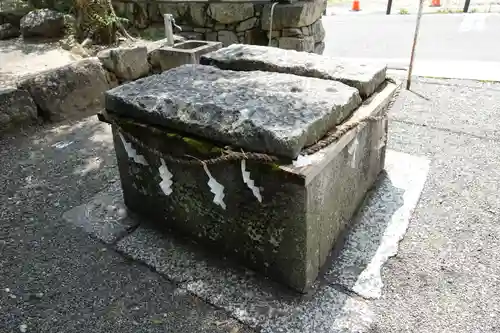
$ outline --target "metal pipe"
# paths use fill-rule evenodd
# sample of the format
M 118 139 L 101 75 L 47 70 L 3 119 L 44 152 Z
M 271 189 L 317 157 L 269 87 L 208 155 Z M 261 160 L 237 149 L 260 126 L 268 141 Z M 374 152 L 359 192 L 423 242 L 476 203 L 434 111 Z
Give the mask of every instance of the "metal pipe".
M 469 9 L 470 1 L 471 0 L 466 0 L 465 3 L 463 11 L 465 13 L 467 13 Z
M 414 39 L 412 47 L 411 55 L 408 74 L 407 81 L 406 89 L 409 90 L 411 85 L 411 77 L 413 69 L 413 65 L 416 47 L 419 32 L 420 24 L 421 19 L 423 10 L 423 4 L 424 0 L 420 0 L 415 31 Z
M 277 2 L 276 2 L 272 4 L 270 12 L 270 22 L 269 33 L 269 37 L 268 46 L 271 46 L 272 38 L 273 27 L 273 23 L 274 7 L 279 3 Z
M 172 46 L 174 45 L 173 26 L 173 18 L 172 14 L 165 14 L 163 15 L 164 19 L 165 35 L 165 36 L 167 40 L 166 45 L 168 46 Z
M 390 15 L 391 13 L 392 4 L 392 0 L 388 0 L 386 12 L 386 15 Z

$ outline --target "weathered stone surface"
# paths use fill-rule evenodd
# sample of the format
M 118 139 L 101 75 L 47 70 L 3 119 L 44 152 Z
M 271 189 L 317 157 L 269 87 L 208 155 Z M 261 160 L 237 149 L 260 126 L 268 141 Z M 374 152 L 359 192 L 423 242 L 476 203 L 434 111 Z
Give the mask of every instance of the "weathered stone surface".
M 106 109 L 111 112 L 143 121 L 244 148 L 253 151 L 260 151 L 292 158 L 296 158 L 303 147 L 315 142 L 334 126 L 344 121 L 361 102 L 361 98 L 356 90 L 341 83 L 313 78 L 300 78 L 294 75 L 265 72 L 238 72 L 221 70 L 214 67 L 197 65 L 186 65 L 115 88 L 106 93 Z
M 323 42 L 318 42 L 320 43 L 315 44 L 314 49 L 314 53 L 321 55 L 323 54 L 325 47 L 325 43 Z
M 65 66 L 39 73 L 32 77 L 27 78 L 19 83 L 19 88 L 27 90 L 30 94 L 39 108 L 42 117 L 51 121 L 59 121 L 64 119 L 82 117 L 88 116 L 95 113 L 102 108 L 103 94 L 109 88 L 105 72 L 100 62 L 97 58 L 89 58 Z
M 311 35 L 314 37 L 314 42 L 317 43 L 322 42 L 325 38 L 325 32 L 321 19 L 317 21 L 310 27 L 311 31 Z
M 334 58 L 322 56 L 315 54 L 255 45 L 247 45 L 235 44 L 217 51 L 204 55 L 200 60 L 200 64 L 213 65 L 223 69 L 240 70 L 262 70 L 266 71 L 290 73 L 303 76 L 320 78 L 330 80 L 340 81 L 359 90 L 361 96 L 365 98 L 373 93 L 376 89 L 386 79 L 386 67 L 375 65 L 359 64 L 355 62 L 345 62 Z
M 282 36 L 285 37 L 299 37 L 303 36 L 302 30 L 299 28 L 288 28 L 282 30 Z
M 0 25 L 0 40 L 8 39 L 17 37 L 20 35 L 20 31 L 19 28 L 16 27 L 9 23 L 5 23 Z
M 279 40 L 278 45 L 280 49 L 294 50 L 308 52 L 312 52 L 314 49 L 314 38 L 311 36 L 304 36 L 300 38 L 296 37 L 280 37 Z
M 27 91 L 18 89 L 11 87 L 0 87 L 0 135 L 5 131 L 17 126 L 29 125 L 35 123 L 37 119 L 37 108 L 33 100 Z
M 194 3 L 193 4 L 189 4 L 189 11 L 191 19 L 195 26 L 203 27 L 207 26 L 207 14 L 206 16 L 207 4 Z
M 252 29 L 257 23 L 258 21 L 259 20 L 255 17 L 253 17 L 239 23 L 236 27 L 236 31 L 240 32 Z
M 216 21 L 223 24 L 228 24 L 240 22 L 245 20 L 254 16 L 254 8 L 252 3 L 215 3 L 209 5 L 208 10 L 208 15 Z
M 227 29 L 227 25 L 224 24 L 216 23 L 213 28 L 213 30 L 218 31 L 222 30 L 226 30 Z
M 10 23 L 14 26 L 19 27 L 20 25 L 20 21 L 22 17 L 29 13 L 32 9 L 28 4 L 24 3 L 17 3 L 14 9 L 7 6 L 7 8 L 0 8 L 0 24 Z
M 268 39 L 265 32 L 259 28 L 254 28 L 254 29 L 247 31 L 245 31 L 245 44 L 263 45 L 267 45 L 268 41 Z
M 170 3 L 160 3 L 158 4 L 159 8 L 159 12 L 163 18 L 163 14 L 172 14 L 174 19 L 177 21 L 179 20 L 188 13 L 189 9 L 189 4 L 177 3 L 178 4 Z
M 326 4 L 323 0 L 313 0 L 311 1 L 300 1 L 290 4 L 279 4 L 275 6 L 273 18 L 273 30 L 280 30 L 284 28 L 298 28 L 306 26 L 309 26 L 321 18 Z M 261 26 L 263 30 L 270 30 L 270 16 L 271 4 L 265 5 L 261 20 Z
M 239 43 L 237 35 L 234 32 L 230 31 L 224 31 L 224 30 L 218 32 L 218 41 L 222 42 L 223 44 L 223 46 L 228 46 L 230 45 Z
M 216 32 L 210 32 L 205 34 L 205 39 L 208 41 L 218 41 L 218 33 Z
M 161 180 L 157 171 L 160 163 L 156 157 L 135 144 L 133 148 L 149 162 L 148 166 L 135 163 L 130 159 L 114 127 L 114 139 L 125 202 L 129 209 L 148 219 L 160 227 L 172 228 L 205 245 L 212 251 L 221 251 L 241 259 L 242 263 L 302 292 L 312 285 L 328 256 L 333 245 L 339 241 L 343 232 L 351 223 L 351 218 L 384 165 L 387 124 L 385 120 L 378 122 L 371 122 L 357 131 L 350 131 L 334 144 L 309 157 L 311 164 L 302 167 L 290 165 L 274 169 L 268 165 L 248 162 L 247 167 L 256 185 L 261 188 L 262 203 L 257 200 L 241 179 L 240 163 L 223 163 L 208 166 L 211 174 L 224 188 L 225 210 L 213 202 L 214 197 L 207 185 L 207 175 L 201 166 L 188 167 L 177 163 L 166 163 L 173 176 L 172 192 L 167 197 L 158 184 Z M 193 145 L 185 138 L 166 133 L 152 133 L 147 127 L 127 126 L 126 130 L 146 145 L 175 156 L 190 155 L 202 159 L 215 155 L 209 153 L 211 147 L 210 143 Z M 388 85 L 372 102 L 359 108 L 353 115 L 354 119 L 383 112 L 395 90 L 395 85 Z M 209 113 L 205 118 L 198 118 L 196 123 L 203 124 L 214 115 Z M 179 277 L 179 267 L 173 261 L 172 273 Z M 156 92 L 150 91 L 149 96 L 155 96 Z M 149 104 L 157 103 L 150 98 Z M 197 276 L 191 280 L 199 281 Z
M 21 19 L 20 26 L 23 37 L 43 37 L 50 38 L 61 37 L 64 33 L 65 25 L 64 27 L 65 20 L 64 15 L 59 12 L 47 9 L 39 9 L 30 12 Z
M 148 51 L 146 46 L 139 46 L 137 47 L 127 47 L 129 48 L 122 47 L 105 50 L 100 52 L 97 56 L 105 69 L 115 74 L 118 79 L 127 81 L 136 79 L 148 75 L 150 69 L 148 61 Z

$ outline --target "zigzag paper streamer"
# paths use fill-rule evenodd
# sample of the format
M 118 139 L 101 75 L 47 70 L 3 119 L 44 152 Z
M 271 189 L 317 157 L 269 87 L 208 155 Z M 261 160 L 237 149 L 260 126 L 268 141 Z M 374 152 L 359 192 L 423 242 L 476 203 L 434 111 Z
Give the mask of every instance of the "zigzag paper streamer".
M 160 178 L 161 176 L 162 180 L 159 184 L 161 188 L 165 195 L 169 196 L 172 192 L 172 188 L 171 187 L 173 183 L 172 179 L 173 175 L 172 174 L 168 169 L 163 159 L 159 159 L 161 160 L 161 165 L 158 170 L 159 170 Z
M 225 195 L 223 194 L 224 189 L 223 185 L 222 185 L 215 180 L 209 171 L 206 165 L 204 163 L 203 167 L 206 173 L 209 178 L 209 180 L 207 183 L 210 188 L 211 192 L 215 195 L 213 201 L 216 204 L 221 206 L 224 210 L 226 209 L 226 205 L 223 201 Z
M 139 154 L 137 154 L 136 150 L 132 147 L 131 143 L 128 143 L 125 139 L 121 133 L 119 133 L 119 135 L 121 139 L 128 156 L 133 159 L 136 163 L 144 165 L 149 165 L 143 156 Z
M 259 188 L 254 185 L 254 181 L 250 178 L 250 172 L 246 170 L 246 160 L 242 158 L 241 163 L 241 169 L 243 180 L 244 182 L 247 186 L 252 192 L 259 202 L 262 202 L 262 199 Z

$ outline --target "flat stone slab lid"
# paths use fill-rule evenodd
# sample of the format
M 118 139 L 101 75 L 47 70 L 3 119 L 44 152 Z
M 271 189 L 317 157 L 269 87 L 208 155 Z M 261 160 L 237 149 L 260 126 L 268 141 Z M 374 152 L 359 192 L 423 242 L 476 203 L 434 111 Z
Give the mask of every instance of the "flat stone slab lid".
M 339 81 L 358 89 L 361 97 L 365 98 L 373 94 L 386 78 L 386 66 L 374 64 L 365 64 L 352 61 L 343 61 L 339 59 L 310 53 L 264 46 L 240 44 L 235 44 L 204 55 L 200 58 L 200 63 L 206 65 L 214 65 L 222 69 L 239 70 L 243 71 L 254 70 L 288 73 L 304 76 Z
M 115 88 L 106 92 L 106 108 L 108 112 L 140 121 L 144 123 L 186 133 L 212 141 L 242 148 L 247 151 L 262 152 L 285 157 L 296 158 L 304 147 L 317 141 L 336 125 L 342 123 L 362 102 L 357 90 L 339 82 L 272 72 L 239 72 L 219 69 L 215 67 L 199 65 L 184 65 L 165 72 L 142 79 Z

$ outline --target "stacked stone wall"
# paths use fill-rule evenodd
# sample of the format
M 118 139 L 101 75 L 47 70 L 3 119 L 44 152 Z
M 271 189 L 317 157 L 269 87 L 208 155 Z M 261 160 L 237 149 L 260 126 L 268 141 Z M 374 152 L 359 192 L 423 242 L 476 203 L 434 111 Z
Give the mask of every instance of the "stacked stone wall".
M 142 29 L 153 27 L 163 28 L 163 14 L 172 14 L 176 22 L 183 30 L 173 32 L 189 39 L 220 41 L 225 46 L 237 43 L 257 45 L 268 45 L 271 38 L 271 45 L 286 49 L 294 49 L 300 51 L 313 52 L 321 54 L 324 49 L 324 40 L 325 34 L 321 19 L 327 3 L 323 0 L 300 1 L 292 4 L 278 4 L 274 7 L 272 33 L 270 27 L 270 18 L 272 3 L 266 4 L 240 3 L 172 3 L 155 1 L 145 2 L 135 2 L 131 0 L 113 0 L 117 14 L 128 19 L 135 28 Z

